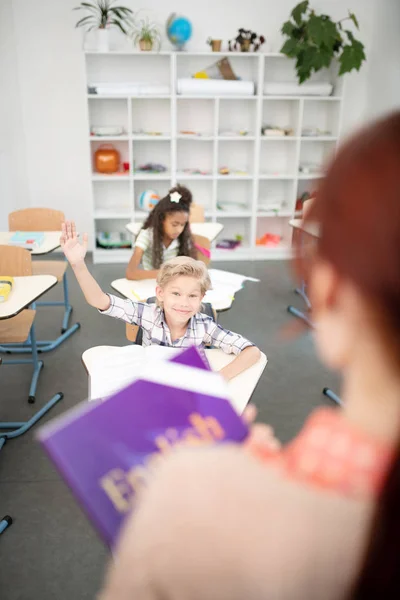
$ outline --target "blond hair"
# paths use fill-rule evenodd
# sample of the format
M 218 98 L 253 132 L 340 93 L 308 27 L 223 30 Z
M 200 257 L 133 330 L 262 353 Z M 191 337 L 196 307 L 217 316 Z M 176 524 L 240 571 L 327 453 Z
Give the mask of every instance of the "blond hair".
M 211 281 L 206 267 L 204 263 L 189 257 L 183 256 L 179 256 L 166 261 L 160 268 L 157 278 L 157 284 L 163 289 L 169 282 L 178 277 L 181 276 L 193 277 L 199 281 L 201 289 L 201 293 L 204 295 L 211 287 Z

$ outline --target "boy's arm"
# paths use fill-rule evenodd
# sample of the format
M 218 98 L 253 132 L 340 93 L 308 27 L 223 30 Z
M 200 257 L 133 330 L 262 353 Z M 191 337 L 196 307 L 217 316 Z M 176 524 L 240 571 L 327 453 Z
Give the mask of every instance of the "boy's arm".
M 221 369 L 220 372 L 227 381 L 233 378 L 250 367 L 258 361 L 260 357 L 260 350 L 255 346 L 246 347 L 239 355 L 238 354 L 232 362 Z
M 249 341 L 242 336 L 238 334 L 225 329 L 216 323 L 210 320 L 208 326 L 206 335 L 204 340 L 206 344 L 222 349 L 226 354 L 235 354 L 236 358 L 232 362 L 221 369 L 221 373 L 228 381 L 257 362 L 260 357 L 260 350 Z
M 86 233 L 83 236 L 83 240 L 81 244 L 76 233 L 75 223 L 67 221 L 62 224 L 62 234 L 60 240 L 60 244 L 65 255 L 73 270 L 86 299 L 89 304 L 101 310 L 105 310 L 109 308 L 110 304 L 110 299 L 108 295 L 104 293 L 96 281 L 88 270 L 84 260 L 87 250 L 88 237 Z
M 104 292 L 89 271 L 84 261 L 82 261 L 71 266 L 87 302 L 92 306 L 102 311 L 107 310 L 110 306 L 110 300 L 109 295 Z

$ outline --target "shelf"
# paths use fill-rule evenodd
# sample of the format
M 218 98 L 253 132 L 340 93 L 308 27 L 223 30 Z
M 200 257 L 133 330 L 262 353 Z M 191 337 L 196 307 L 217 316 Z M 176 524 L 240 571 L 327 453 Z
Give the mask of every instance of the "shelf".
M 113 55 L 117 56 L 122 55 L 131 56 L 169 56 L 174 55 L 179 58 L 183 58 L 195 56 L 208 56 L 212 57 L 233 56 L 239 56 L 245 58 L 257 58 L 261 57 L 268 58 L 286 58 L 286 56 L 279 52 L 252 52 L 228 51 L 230 50 L 214 52 L 210 50 L 202 51 L 186 51 L 177 52 L 176 50 L 148 51 L 144 52 L 136 49 L 130 49 L 128 50 L 114 50 L 106 51 L 84 50 L 85 55 Z
M 132 177 L 128 174 L 122 173 L 124 174 L 110 174 L 92 173 L 92 181 L 129 181 Z
M 133 248 L 115 249 L 110 249 L 94 248 L 93 253 L 94 263 L 104 263 L 102 264 L 111 263 L 128 263 L 133 251 Z
M 227 211 L 217 210 L 215 213 L 217 219 L 222 218 L 249 217 L 253 216 L 251 211 Z
M 116 94 L 87 94 L 87 99 L 126 99 L 124 100 L 133 99 L 169 99 L 173 96 L 170 94 L 145 94 L 147 95 L 142 94 L 138 95 Z
M 160 141 L 170 141 L 172 138 L 172 136 L 168 134 L 166 135 L 147 135 L 143 134 L 139 135 L 133 134 L 128 138 L 134 141 L 155 141 L 153 142 Z
M 141 94 L 142 87 L 121 88 L 122 94 L 114 93 L 118 88 L 103 87 L 104 94 L 89 94 L 86 86 L 81 92 L 87 99 L 89 147 L 92 152 L 103 142 L 112 143 L 119 151 L 124 162 L 130 164 L 130 171 L 111 175 L 92 172 L 92 206 L 94 227 L 118 231 L 131 221 L 144 221 L 148 213 L 139 208 L 138 198 L 144 191 L 151 189 L 163 196 L 176 180 L 191 188 L 195 201 L 203 205 L 207 222 L 218 222 L 224 225 L 226 239 L 243 235 L 242 245 L 233 250 L 217 249 L 213 243 L 212 257 L 213 261 L 263 260 L 289 258 L 291 254 L 291 232 L 288 221 L 295 215 L 296 198 L 305 191 L 311 191 L 324 175 L 323 166 L 334 151 L 341 126 L 342 87 L 339 79 L 333 72 L 329 75 L 334 91 L 332 96 L 264 95 L 264 85 L 266 76 L 273 81 L 295 81 L 294 64 L 280 53 L 202 52 L 177 52 L 173 49 L 160 52 L 143 52 L 133 49 L 103 53 L 86 51 L 87 81 L 145 81 L 151 79 L 169 87 L 146 89 L 155 91 L 163 89 L 164 94 Z M 252 95 L 196 94 L 177 94 L 176 81 L 178 77 L 189 77 L 197 70 L 218 61 L 222 56 L 231 59 L 233 68 L 242 79 L 254 81 L 256 93 Z M 133 250 L 95 248 L 94 262 L 127 263 Z M 277 247 L 256 246 L 256 237 L 261 237 L 266 231 L 282 237 Z M 291 136 L 265 136 L 261 134 L 262 126 L 267 124 L 282 128 L 290 127 Z M 92 127 L 113 126 L 122 127 L 123 135 L 89 135 Z M 138 171 L 139 167 L 150 163 L 165 166 L 169 171 L 160 173 Z M 314 168 L 314 173 L 299 172 L 300 166 Z M 99 182 L 120 181 L 126 182 L 115 186 Z M 204 135 L 189 135 L 181 132 L 194 130 Z M 301 135 L 304 131 L 322 134 L 313 136 Z M 231 173 L 222 175 L 224 166 Z M 148 135 L 157 131 L 162 135 Z M 247 130 L 247 136 L 238 134 Z
M 130 139 L 130 136 L 126 134 L 122 134 L 124 135 L 111 135 L 109 136 L 89 135 L 89 140 L 92 141 L 126 141 Z
M 272 209 L 268 211 L 267 210 L 263 211 L 261 210 L 256 212 L 256 217 L 261 218 L 274 218 L 272 217 L 292 218 L 293 216 L 293 211 L 277 210 Z
M 323 173 L 311 173 L 307 174 L 299 173 L 298 178 L 300 180 L 304 180 L 319 179 L 324 177 L 326 175 Z
M 262 180 L 291 180 L 297 178 L 296 174 L 287 174 L 283 173 L 273 174 L 267 174 L 261 173 L 263 174 L 259 174 L 259 179 Z
M 182 172 L 177 171 L 179 172 L 176 173 L 176 178 L 180 180 L 211 180 L 215 177 L 211 174 L 204 175 L 198 174 L 189 174 Z
M 256 139 L 254 135 L 248 135 L 244 136 L 238 135 L 236 136 L 218 136 L 215 138 L 219 141 L 253 141 Z
M 132 218 L 133 211 L 123 210 L 118 211 L 118 210 L 113 211 L 113 210 L 102 209 L 98 209 L 94 211 L 94 216 L 96 220 L 103 219 L 124 219 L 131 220 Z
M 215 176 L 216 179 L 221 180 L 251 180 L 253 179 L 253 175 L 249 174 L 245 175 L 236 174 L 222 175 L 224 174 L 219 174 Z
M 301 100 L 324 101 L 341 101 L 343 97 L 339 96 L 331 96 L 321 97 L 317 96 L 289 95 L 264 95 L 263 98 L 265 100 Z
M 269 136 L 261 135 L 260 137 L 261 141 L 280 141 L 284 142 L 285 141 L 296 141 L 300 139 L 300 137 L 294 136 Z
M 133 179 L 136 180 L 148 180 L 152 179 L 159 180 L 167 180 L 171 179 L 171 173 L 169 172 L 156 173 L 144 172 L 135 172 L 133 175 Z
M 303 136 L 300 138 L 302 142 L 336 142 L 338 138 L 335 136 Z
M 206 135 L 186 134 L 177 134 L 175 139 L 193 141 L 199 142 L 204 141 L 213 141 L 215 136 L 211 135 Z
M 181 99 L 206 100 L 222 100 L 220 99 L 227 100 L 256 100 L 258 96 L 252 95 L 253 96 L 247 95 L 234 95 L 236 96 L 221 95 L 189 94 L 177 94 L 177 100 Z

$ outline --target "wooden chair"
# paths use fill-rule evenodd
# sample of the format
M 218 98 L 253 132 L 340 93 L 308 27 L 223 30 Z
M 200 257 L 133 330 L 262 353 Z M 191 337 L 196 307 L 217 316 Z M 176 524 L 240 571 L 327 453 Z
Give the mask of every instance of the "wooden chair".
M 16 316 L 9 319 L 0 320 L 0 352 L 12 353 L 12 349 L 19 353 L 19 346 L 23 346 L 25 342 L 29 339 L 29 350 L 32 354 L 32 359 L 23 360 L 23 359 L 3 361 L 3 364 L 33 364 L 34 368 L 29 394 L 29 402 L 34 403 L 39 373 L 43 366 L 43 361 L 39 361 L 34 328 L 34 321 L 36 310 L 32 309 L 25 309 Z M 14 277 L 19 276 L 28 276 L 32 275 L 32 264 L 30 251 L 17 247 L 2 245 L 0 248 L 0 273 Z
M 189 221 L 191 223 L 202 223 L 205 221 L 204 208 L 202 205 L 200 205 L 192 203 L 190 210 Z
M 46 344 L 38 343 L 41 347 L 41 352 L 47 352 L 57 347 L 81 326 L 78 323 L 69 328 L 68 326 L 72 310 L 69 300 L 68 282 L 66 272 L 68 265 L 67 260 L 38 260 L 33 262 L 32 271 L 34 275 L 46 274 L 55 276 L 58 282 L 63 282 L 63 291 L 64 301 L 40 302 L 36 304 L 39 306 L 64 306 L 64 313 L 61 330 L 61 335 L 55 340 L 50 341 Z M 61 231 L 61 226 L 65 219 L 64 213 L 55 209 L 45 208 L 29 208 L 16 211 L 9 214 L 9 231 Z
M 210 259 L 211 244 L 210 240 L 204 236 L 198 235 L 192 235 L 197 251 L 197 259 L 203 262 L 207 266 L 209 265 L 211 258 Z
M 43 367 L 43 361 L 38 359 L 38 352 L 35 334 L 34 321 L 36 310 L 32 308 L 22 310 L 16 317 L 0 320 L 0 352 L 9 353 L 14 346 L 19 352 L 28 339 L 29 352 L 33 356 L 29 359 L 13 359 L 4 361 L 0 359 L 0 363 L 4 365 L 27 364 L 33 364 L 33 371 L 28 398 L 29 403 L 35 402 L 36 391 L 40 372 Z M 15 277 L 32 275 L 32 264 L 30 251 L 21 248 L 5 245 L 0 247 L 0 273 Z M 18 437 L 26 432 L 58 402 L 63 398 L 63 392 L 58 392 L 39 410 L 28 421 L 0 422 L 0 450 L 7 439 Z M 5 517 L 7 523 L 0 521 L 0 534 L 12 521 Z

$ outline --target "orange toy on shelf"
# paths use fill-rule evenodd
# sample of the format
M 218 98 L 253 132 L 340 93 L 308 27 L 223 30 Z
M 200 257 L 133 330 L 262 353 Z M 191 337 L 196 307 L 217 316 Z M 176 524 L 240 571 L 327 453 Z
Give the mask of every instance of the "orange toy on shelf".
M 113 145 L 109 144 L 102 144 L 96 151 L 94 155 L 95 161 L 95 170 L 100 173 L 104 173 L 108 174 L 115 173 L 119 171 L 120 165 L 120 156 L 119 152 L 115 149 Z
M 276 234 L 266 233 L 261 237 L 256 239 L 256 245 L 259 246 L 274 247 L 278 246 L 281 241 L 281 236 L 280 236 Z

